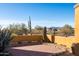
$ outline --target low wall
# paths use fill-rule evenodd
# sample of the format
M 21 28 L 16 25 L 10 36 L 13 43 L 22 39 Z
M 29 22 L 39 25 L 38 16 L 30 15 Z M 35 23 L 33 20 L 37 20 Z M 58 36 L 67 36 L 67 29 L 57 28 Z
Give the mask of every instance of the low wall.
M 25 36 L 21 35 L 16 35 L 18 36 L 14 36 L 12 41 L 10 42 L 15 42 L 28 41 L 39 41 L 43 40 L 43 36 L 41 35 L 23 35 Z M 47 39 L 51 42 L 54 42 L 54 36 L 52 35 L 47 35 Z
M 68 37 L 56 36 L 55 37 L 55 43 L 65 45 L 68 47 L 66 48 L 71 48 L 71 47 L 73 43 L 77 43 L 77 41 L 74 36 Z
M 42 35 L 23 35 L 25 36 L 21 35 L 17 35 L 19 36 L 14 36 L 12 42 L 16 42 L 27 41 L 38 41 L 42 40 Z
M 67 37 L 57 36 L 54 37 L 53 35 L 47 35 L 48 40 L 51 42 L 59 44 L 65 45 L 69 48 L 71 48 L 72 44 L 75 43 L 79 43 L 79 40 L 77 38 L 76 40 L 74 36 Z M 43 40 L 43 36 L 41 35 L 34 35 L 30 36 L 32 35 L 27 35 L 23 36 L 21 35 L 17 35 L 19 36 L 14 36 L 13 40 L 10 42 L 16 42 L 29 41 L 38 41 L 38 42 L 42 40 Z
M 55 39 L 55 36 L 51 35 L 47 35 L 48 40 L 53 43 L 54 43 Z

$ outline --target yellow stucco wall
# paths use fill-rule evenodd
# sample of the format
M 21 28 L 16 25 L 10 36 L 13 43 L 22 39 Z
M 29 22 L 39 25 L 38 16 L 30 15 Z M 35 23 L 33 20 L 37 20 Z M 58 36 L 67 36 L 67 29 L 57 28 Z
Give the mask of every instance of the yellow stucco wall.
M 79 6 L 78 6 L 76 7 L 75 8 L 75 34 L 76 40 L 78 40 L 79 42 Z
M 72 44 L 75 43 L 76 43 L 75 37 L 74 36 L 68 37 L 56 36 L 55 37 L 55 43 L 59 44 L 66 45 L 67 48 L 71 48 Z

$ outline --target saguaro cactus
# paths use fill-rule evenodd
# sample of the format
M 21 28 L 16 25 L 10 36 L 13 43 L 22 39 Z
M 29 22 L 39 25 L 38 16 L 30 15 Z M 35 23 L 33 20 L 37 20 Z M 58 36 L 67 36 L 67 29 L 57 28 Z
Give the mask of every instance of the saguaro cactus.
M 29 17 L 28 26 L 30 34 L 32 35 L 31 23 L 31 19 L 29 15 Z
M 47 42 L 47 34 L 46 36 L 47 32 L 46 27 L 44 27 L 43 32 L 43 41 L 46 42 Z

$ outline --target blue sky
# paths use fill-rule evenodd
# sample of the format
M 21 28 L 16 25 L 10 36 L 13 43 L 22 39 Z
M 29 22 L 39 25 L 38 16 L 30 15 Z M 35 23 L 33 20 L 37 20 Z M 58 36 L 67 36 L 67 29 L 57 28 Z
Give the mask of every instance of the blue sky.
M 70 3 L 52 3 L 50 4 L 46 3 L 48 4 L 44 3 L 30 3 L 32 4 L 28 3 L 22 3 L 24 4 L 20 3 L 14 4 L 9 3 L 11 4 L 0 4 L 0 25 L 7 26 L 8 24 L 19 23 L 25 23 L 27 26 L 27 22 L 29 18 L 30 15 L 32 23 L 32 27 L 33 27 L 37 25 L 50 27 L 53 26 L 57 27 L 60 26 L 60 27 L 64 25 L 64 24 L 68 24 L 74 27 L 74 7 L 73 9 L 74 5 L 73 3 L 68 4 Z

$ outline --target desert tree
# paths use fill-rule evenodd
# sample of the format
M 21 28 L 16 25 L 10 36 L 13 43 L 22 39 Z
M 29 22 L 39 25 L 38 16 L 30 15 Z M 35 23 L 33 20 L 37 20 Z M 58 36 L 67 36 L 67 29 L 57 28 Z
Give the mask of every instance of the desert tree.
M 38 25 L 36 25 L 35 28 L 37 30 L 43 30 L 43 27 Z
M 73 31 L 74 32 L 72 27 L 70 25 L 66 24 L 60 29 L 60 30 L 63 35 L 66 36 L 66 37 L 71 35 L 72 33 L 73 35 Z
M 28 31 L 26 26 L 23 22 L 21 25 L 21 29 L 24 34 L 27 34 L 27 30 Z

